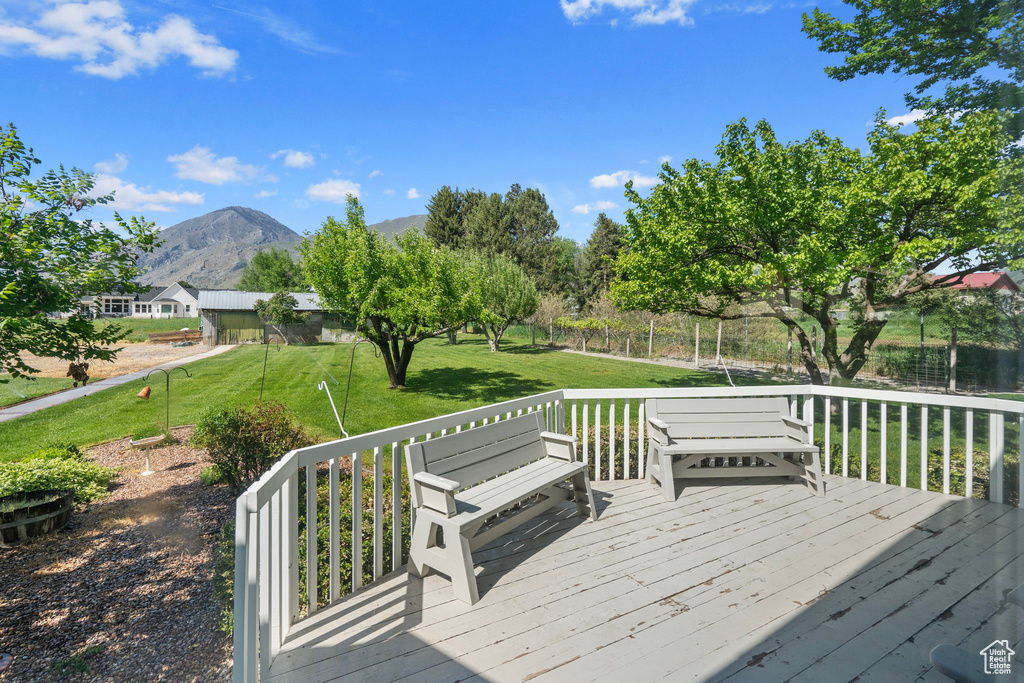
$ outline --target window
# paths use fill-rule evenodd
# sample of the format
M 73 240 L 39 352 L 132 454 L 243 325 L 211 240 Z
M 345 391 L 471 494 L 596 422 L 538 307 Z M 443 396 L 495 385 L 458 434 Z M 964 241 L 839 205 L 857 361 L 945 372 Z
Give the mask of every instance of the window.
M 172 312 L 172 308 L 171 304 L 161 304 L 161 313 L 165 314 L 169 314 Z
M 185 304 L 185 313 L 190 312 L 190 306 L 189 304 Z
M 134 312 L 136 313 L 140 313 L 141 311 L 141 305 L 137 303 L 136 303 L 134 307 Z

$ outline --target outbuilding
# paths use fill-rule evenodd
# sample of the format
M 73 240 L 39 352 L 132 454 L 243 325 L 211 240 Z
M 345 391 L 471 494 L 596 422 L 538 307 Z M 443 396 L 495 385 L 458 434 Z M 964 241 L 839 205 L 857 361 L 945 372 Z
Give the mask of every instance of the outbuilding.
M 288 343 L 302 342 L 309 343 L 324 341 L 348 341 L 354 336 L 351 325 L 346 326 L 337 316 L 324 312 L 315 293 L 290 292 L 297 302 L 296 312 L 307 314 L 304 323 L 279 327 L 263 323 L 253 308 L 258 300 L 269 300 L 274 293 L 230 290 L 199 290 L 198 302 L 204 344 L 210 345 L 271 342 L 276 341 Z

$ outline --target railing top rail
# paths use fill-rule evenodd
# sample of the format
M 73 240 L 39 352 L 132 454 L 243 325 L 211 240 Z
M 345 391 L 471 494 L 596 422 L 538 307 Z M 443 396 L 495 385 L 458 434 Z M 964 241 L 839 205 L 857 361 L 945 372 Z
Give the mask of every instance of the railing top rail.
M 298 468 L 318 464 L 336 457 L 351 455 L 386 444 L 399 443 L 407 439 L 516 410 L 563 399 L 563 391 L 555 390 L 427 419 L 311 446 L 289 452 L 245 492 L 250 512 L 257 512 Z
M 811 388 L 814 395 L 903 403 L 975 409 L 1011 413 L 1024 414 L 1024 402 L 1005 399 L 892 390 L 882 390 L 846 387 L 822 386 L 818 385 Z
M 631 388 L 619 389 L 568 389 L 562 390 L 566 400 L 649 398 L 692 397 L 697 398 L 718 397 L 800 395 L 811 393 L 811 385 L 776 385 L 772 386 L 710 387 L 650 388 L 644 389 Z

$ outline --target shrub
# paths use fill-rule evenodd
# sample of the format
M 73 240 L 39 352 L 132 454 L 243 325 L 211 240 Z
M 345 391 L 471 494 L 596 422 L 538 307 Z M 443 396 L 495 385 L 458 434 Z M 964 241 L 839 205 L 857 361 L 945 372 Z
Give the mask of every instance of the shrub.
M 60 444 L 46 447 L 26 460 L 0 464 L 0 497 L 19 492 L 29 492 L 47 489 L 58 489 L 73 488 L 75 492 L 75 503 L 84 503 L 99 499 L 107 494 L 109 486 L 117 474 L 117 469 L 104 467 L 86 459 L 74 445 Z
M 257 479 L 288 451 L 312 444 L 310 440 L 294 422 L 292 415 L 284 405 L 274 401 L 261 401 L 251 408 L 245 406 L 209 411 L 201 415 L 192 436 L 194 445 L 206 448 L 211 462 L 220 476 L 218 480 L 238 491 Z
M 203 468 L 199 475 L 199 480 L 202 485 L 210 486 L 222 483 L 223 478 L 219 470 L 216 466 L 211 465 Z

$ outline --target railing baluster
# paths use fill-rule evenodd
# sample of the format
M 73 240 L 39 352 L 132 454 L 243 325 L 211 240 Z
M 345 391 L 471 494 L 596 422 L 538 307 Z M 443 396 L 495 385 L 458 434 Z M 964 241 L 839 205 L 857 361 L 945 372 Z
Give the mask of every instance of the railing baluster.
M 583 405 L 583 462 L 589 466 L 590 461 L 589 456 L 589 400 L 584 400 Z
M 600 473 L 601 458 L 601 400 L 595 401 L 595 431 L 594 446 L 595 480 L 601 480 L 601 471 Z
M 330 524 L 329 535 L 329 556 L 330 560 L 329 575 L 329 582 L 330 602 L 332 603 L 340 598 L 340 525 L 339 474 L 340 462 L 338 456 L 330 459 L 329 498 L 329 520 Z
M 861 457 L 860 462 L 861 476 L 861 480 L 867 480 L 867 445 L 868 423 L 868 402 L 864 399 L 861 403 L 861 422 L 860 426 L 861 432 Z
M 623 421 L 623 427 L 624 431 L 622 445 L 624 465 L 623 479 L 630 479 L 630 444 L 629 440 L 630 432 L 630 402 L 628 398 L 624 402 Z
M 920 473 L 921 481 L 920 486 L 921 490 L 927 490 L 928 486 L 928 464 L 927 460 L 928 430 L 928 405 L 921 405 L 921 456 Z
M 974 429 L 974 413 L 973 409 L 965 409 L 965 496 L 968 498 L 973 498 L 973 476 L 974 464 L 973 451 Z
M 887 483 L 887 402 L 883 401 L 880 404 L 880 483 Z
M 317 466 L 311 464 L 306 467 L 306 581 L 307 603 L 307 616 L 317 612 L 318 592 L 317 582 L 318 570 L 317 523 Z
M 270 628 L 271 636 L 270 640 L 271 658 L 275 658 L 279 651 L 282 640 L 282 626 L 284 619 L 282 608 L 282 600 L 284 589 L 282 559 L 283 548 L 282 539 L 283 516 L 282 511 L 282 490 L 278 489 L 272 496 L 270 507 L 270 524 L 271 530 L 270 549 L 271 553 L 270 560 Z
M 1018 465 L 1018 507 L 1024 507 L 1024 415 L 1018 415 Z
M 233 683 L 255 683 L 257 679 L 257 651 L 255 640 L 258 629 L 257 601 L 258 561 L 258 514 L 248 512 L 248 496 L 242 495 L 236 501 L 235 556 L 234 622 L 233 635 L 235 665 L 233 673 Z
M 609 474 L 608 479 L 613 481 L 616 477 L 615 472 L 615 401 L 614 399 L 610 402 L 609 411 L 609 451 L 608 458 L 609 468 L 608 470 Z
M 288 629 L 284 633 L 285 637 L 290 630 L 290 626 L 298 620 L 299 612 L 299 534 L 298 511 L 299 504 L 298 497 L 298 473 L 297 468 L 295 472 L 290 476 L 285 490 L 288 494 L 287 516 L 286 520 L 288 535 L 286 546 L 287 550 L 288 570 L 288 590 L 286 594 L 288 598 L 288 608 L 286 612 Z
M 825 397 L 824 402 L 824 406 L 823 433 L 825 449 L 824 458 L 824 473 L 831 473 L 831 397 Z
M 849 413 L 848 409 L 849 405 L 849 400 L 843 397 L 842 402 L 842 477 L 848 477 L 848 459 Z
M 577 437 L 577 401 L 574 399 L 571 404 L 571 434 L 573 437 Z
M 363 549 L 362 530 L 363 523 L 362 488 L 362 460 L 361 453 L 353 453 L 351 457 L 352 509 L 351 536 L 352 564 L 352 591 L 358 590 L 362 585 Z
M 638 479 L 644 479 L 646 474 L 646 460 L 645 437 L 646 422 L 645 411 L 645 401 L 640 398 L 638 410 L 637 447 L 638 471 Z
M 901 403 L 901 468 L 900 483 L 901 487 L 907 487 L 908 459 L 908 405 L 905 403 Z
M 943 408 L 943 494 L 950 494 L 950 409 L 948 406 Z
M 989 411 L 989 499 L 998 503 L 1004 502 L 1003 488 L 1004 468 L 1004 452 L 1005 448 L 1003 416 L 1001 412 Z
M 402 565 L 402 546 L 403 542 L 402 511 L 402 450 L 398 442 L 392 442 L 392 449 L 392 567 L 393 571 Z M 461 424 L 456 427 L 461 432 Z
M 259 647 L 260 673 L 265 675 L 269 670 L 272 659 L 271 636 L 271 589 L 272 585 L 271 558 L 271 505 L 269 501 L 259 510 L 259 608 Z
M 384 534 L 383 525 L 383 450 L 382 446 L 375 446 L 373 453 L 374 462 L 373 467 L 373 574 L 374 581 L 383 575 L 383 538 Z

